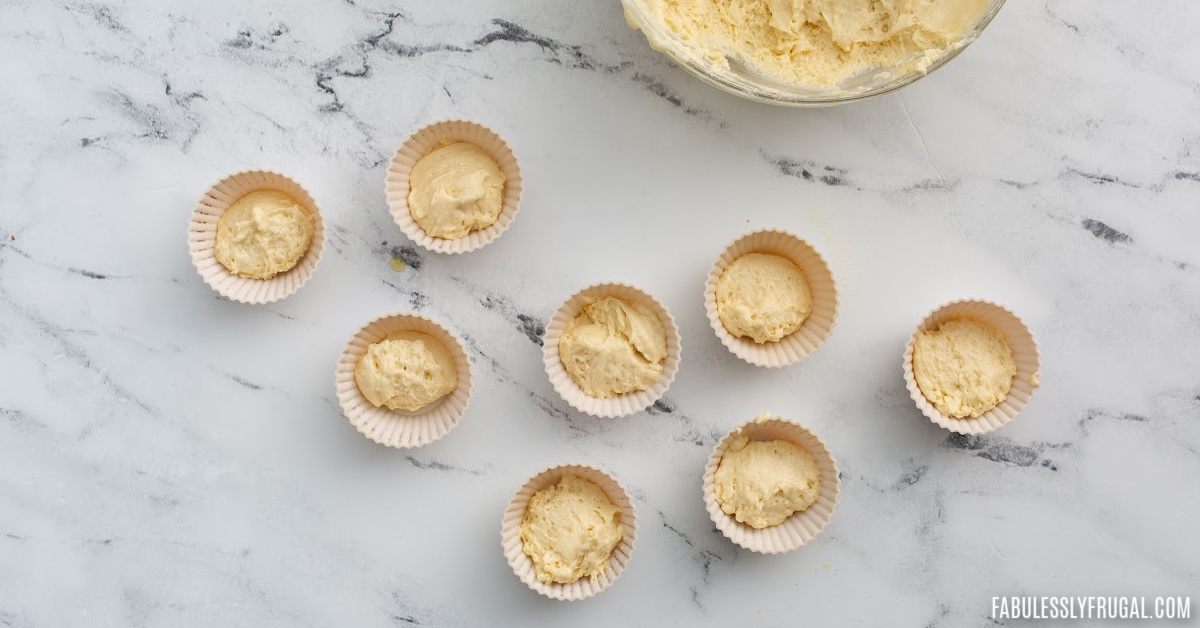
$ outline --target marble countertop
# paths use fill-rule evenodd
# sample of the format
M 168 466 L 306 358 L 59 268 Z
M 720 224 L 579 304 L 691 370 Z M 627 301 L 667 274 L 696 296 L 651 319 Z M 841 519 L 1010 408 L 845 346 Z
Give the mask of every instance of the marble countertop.
M 0 0 L 0 620 L 0 626 L 781 625 L 981 625 L 996 595 L 1196 595 L 1200 560 L 1200 170 L 1200 45 L 1188 26 L 1200 20 L 1196 2 L 1101 3 L 1073 0 L 1010 1 L 979 41 L 933 76 L 890 96 L 836 109 L 786 110 L 743 101 L 695 81 L 626 27 L 618 1 L 490 0 L 476 2 Z M 580 416 L 555 395 L 541 367 L 538 327 L 571 292 L 603 279 L 633 282 L 659 297 L 681 323 L 683 367 L 659 410 L 613 421 Z M 714 530 L 700 499 L 701 467 L 719 435 L 766 410 L 805 422 L 832 447 L 844 476 L 835 519 L 816 541 L 789 556 L 761 556 L 739 549 Z M 446 439 L 414 451 L 389 450 L 369 442 L 348 425 L 335 401 L 331 377 L 339 350 L 362 323 L 384 313 L 413 310 L 440 319 L 466 339 L 475 362 L 476 387 L 468 415 Z M 1042 387 L 1017 422 L 981 439 L 951 436 L 917 412 L 901 381 L 901 351 L 914 326 L 934 305 L 963 296 L 995 299 L 1022 315 L 1041 343 Z M 467 256 L 437 256 L 413 246 L 388 216 L 382 192 L 385 162 L 407 133 L 445 116 L 475 119 L 501 132 L 522 160 L 526 187 L 520 217 L 498 242 Z M 498 546 L 501 510 L 531 473 L 570 460 L 610 469 L 632 492 L 640 525 L 630 569 L 600 597 L 570 605 L 538 597 L 513 576 Z M 295 296 L 265 307 L 220 300 L 193 271 L 184 242 L 188 216 L 201 192 L 222 176 L 244 168 L 274 168 L 304 183 L 327 218 L 327 250 L 315 277 Z M 743 232 L 772 226 L 794 230 L 829 259 L 842 294 L 837 330 L 815 355 L 785 370 L 759 370 L 734 359 L 709 329 L 700 297 L 706 271 L 721 248 Z

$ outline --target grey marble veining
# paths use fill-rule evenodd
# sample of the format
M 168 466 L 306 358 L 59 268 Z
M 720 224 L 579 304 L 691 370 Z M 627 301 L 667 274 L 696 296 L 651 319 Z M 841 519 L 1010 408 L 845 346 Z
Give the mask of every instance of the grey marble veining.
M 980 40 L 944 69 L 899 93 L 835 110 L 787 111 L 741 101 L 693 80 L 626 26 L 617 0 L 393 3 L 352 0 L 243 2 L 0 0 L 0 626 L 419 625 L 777 625 L 787 624 L 960 626 L 986 623 L 992 595 L 1195 595 L 1197 588 L 1200 444 L 1200 49 L 1188 26 L 1200 19 L 1195 2 L 1095 3 L 1076 0 L 1010 1 Z M 711 447 L 729 428 L 766 410 L 805 422 L 828 442 L 842 467 L 842 496 L 832 525 L 812 544 L 789 556 L 759 556 L 737 548 L 715 531 L 700 500 L 700 474 Z M 421 311 L 458 331 L 475 359 L 476 387 L 467 418 L 445 439 L 418 451 L 388 451 L 364 439 L 343 420 L 331 387 L 337 353 L 358 325 L 389 311 Z M 684 363 L 666 399 L 636 417 L 597 421 L 573 411 L 552 390 L 542 370 L 540 336 L 553 309 L 581 286 L 608 279 L 636 283 L 666 303 L 682 327 Z M 604 466 L 628 486 L 638 511 L 639 542 L 629 569 L 610 590 L 590 601 L 564 605 L 535 596 L 511 574 L 498 545 L 499 517 L 512 492 L 541 467 L 573 460 Z M 1014 308 L 1041 343 L 1043 386 L 1017 422 L 984 438 L 952 436 L 923 419 L 905 393 L 899 359 L 911 328 L 936 304 L 959 297 L 987 297 Z M 466 117 L 496 128 L 519 154 L 527 185 L 520 217 L 499 241 L 469 256 L 437 256 L 409 243 L 387 214 L 382 185 L 386 161 L 408 132 L 445 117 Z M 192 205 L 213 181 L 242 168 L 274 168 L 303 182 L 327 218 L 327 251 L 313 280 L 289 300 L 257 308 L 222 301 L 201 282 L 187 259 L 184 233 Z M 709 329 L 700 297 L 705 273 L 721 248 L 744 231 L 782 226 L 810 240 L 829 260 L 841 289 L 838 325 L 829 343 L 800 365 L 780 371 L 754 369 L 728 354 Z

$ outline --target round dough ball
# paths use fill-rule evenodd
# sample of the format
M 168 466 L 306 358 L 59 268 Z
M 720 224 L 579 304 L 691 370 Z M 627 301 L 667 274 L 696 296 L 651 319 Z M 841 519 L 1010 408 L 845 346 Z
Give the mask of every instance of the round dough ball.
M 269 279 L 278 274 L 292 269 L 307 252 L 310 247 L 315 229 L 314 219 L 305 208 L 289 195 L 275 190 L 258 190 L 245 195 L 228 208 L 218 219 L 215 250 L 216 260 L 234 274 L 251 279 Z
M 430 236 L 446 239 L 458 239 L 464 237 L 473 230 L 484 229 L 496 222 L 503 208 L 503 196 L 506 177 L 495 160 L 480 147 L 465 142 L 459 142 L 437 148 L 417 161 L 410 174 L 408 204 L 413 220 Z
M 564 475 L 556 485 L 537 492 L 529 502 L 520 530 L 524 553 L 533 561 L 539 582 L 569 584 L 584 577 L 595 578 L 604 572 L 610 554 L 624 536 L 624 529 L 619 520 L 620 511 L 596 484 L 573 475 Z
M 738 521 L 757 529 L 778 525 L 796 512 L 805 510 L 817 500 L 821 489 L 821 472 L 815 458 L 805 449 L 785 440 L 752 441 L 740 434 L 733 438 L 723 455 L 714 477 L 714 495 L 723 512 L 733 516 Z
M 665 329 L 653 310 L 642 304 L 632 304 L 614 297 L 604 297 L 585 304 L 578 315 L 571 321 L 558 341 L 559 357 L 566 371 L 587 395 L 598 398 L 608 398 L 649 388 L 663 376 L 667 350 Z
M 354 375 L 357 386 L 370 403 L 378 407 L 385 406 L 391 409 L 417 410 L 429 405 L 455 390 L 458 384 L 457 368 L 453 357 L 439 340 L 427 334 L 414 331 L 402 331 L 391 334 L 381 341 L 370 345 L 357 364 Z
M 778 341 L 796 331 L 812 312 L 813 305 L 811 293 L 803 272 L 791 261 L 778 255 L 758 253 L 749 253 L 734 260 L 722 273 L 716 284 L 716 304 L 719 317 L 725 329 L 737 337 L 748 337 L 759 343 Z
M 920 332 L 915 341 L 912 362 L 914 379 L 925 398 L 941 413 L 952 418 L 975 418 L 992 409 L 1006 398 L 1017 370 L 1013 354 L 1000 331 L 982 322 L 967 317 L 943 322 L 937 329 Z

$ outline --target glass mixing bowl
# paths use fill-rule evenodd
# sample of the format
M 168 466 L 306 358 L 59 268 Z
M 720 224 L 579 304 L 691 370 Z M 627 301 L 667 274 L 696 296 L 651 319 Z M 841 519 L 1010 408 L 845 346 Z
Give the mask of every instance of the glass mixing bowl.
M 718 66 L 697 53 L 688 43 L 681 40 L 651 17 L 644 0 L 621 0 L 629 26 L 643 32 L 652 47 L 662 52 L 686 70 L 707 83 L 744 98 L 775 105 L 790 106 L 827 106 L 863 100 L 899 89 L 920 79 L 953 59 L 979 36 L 1004 4 L 1004 0 L 991 0 L 976 24 L 957 44 L 930 61 L 923 71 L 913 70 L 895 72 L 896 68 L 878 68 L 848 78 L 835 86 L 820 88 L 812 88 L 796 84 L 773 81 L 747 68 L 734 58 L 728 58 L 728 68 Z

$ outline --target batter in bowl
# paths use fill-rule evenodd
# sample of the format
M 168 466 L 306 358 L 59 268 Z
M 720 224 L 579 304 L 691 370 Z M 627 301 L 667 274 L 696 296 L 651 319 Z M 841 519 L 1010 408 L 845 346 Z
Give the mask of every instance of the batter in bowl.
M 643 0 L 649 14 L 696 53 L 720 68 L 728 69 L 731 59 L 770 80 L 819 88 L 835 86 L 845 79 L 873 71 L 893 73 L 921 72 L 949 50 L 958 47 L 991 2 L 987 0 Z

